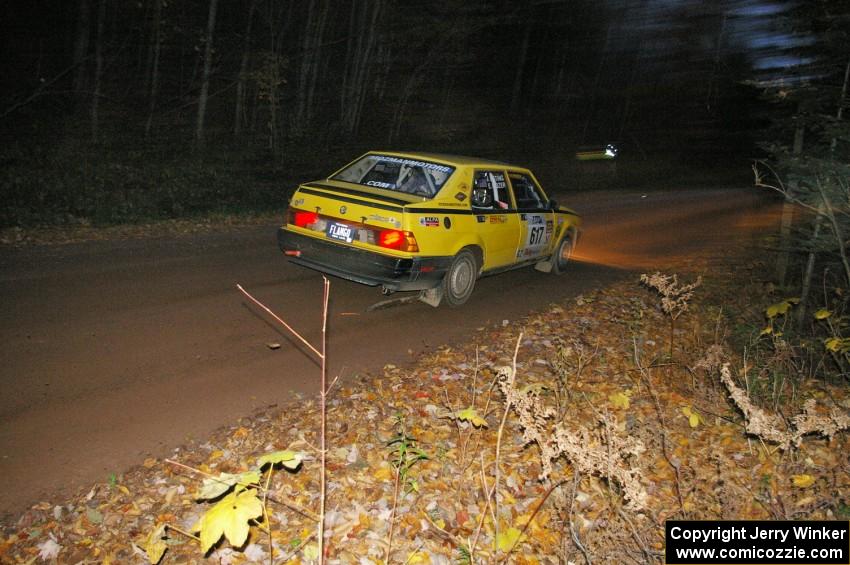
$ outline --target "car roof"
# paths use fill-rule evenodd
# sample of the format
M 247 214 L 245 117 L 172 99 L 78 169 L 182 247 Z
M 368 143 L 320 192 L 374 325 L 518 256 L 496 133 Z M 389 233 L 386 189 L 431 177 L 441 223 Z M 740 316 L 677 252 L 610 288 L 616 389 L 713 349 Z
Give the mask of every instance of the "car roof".
M 436 161 L 457 166 L 483 166 L 494 167 L 492 166 L 526 169 L 526 167 L 511 164 L 499 161 L 474 157 L 450 154 L 424 152 L 374 151 L 370 151 L 371 154 L 383 154 L 401 157 Z

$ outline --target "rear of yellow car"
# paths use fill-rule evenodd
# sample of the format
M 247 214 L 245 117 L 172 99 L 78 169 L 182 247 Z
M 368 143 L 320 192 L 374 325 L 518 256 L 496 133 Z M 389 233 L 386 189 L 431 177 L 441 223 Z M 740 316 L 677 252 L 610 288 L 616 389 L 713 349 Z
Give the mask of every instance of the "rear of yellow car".
M 441 254 L 431 255 L 422 252 L 405 208 L 426 203 L 436 195 L 454 171 L 455 167 L 389 155 L 372 156 L 367 155 L 333 175 L 328 180 L 302 184 L 292 197 L 285 224 L 278 232 L 279 246 L 295 263 L 370 286 L 380 286 L 389 291 L 426 290 L 439 285 L 453 257 Z M 389 189 L 408 180 L 400 175 L 410 176 L 409 193 Z M 416 175 L 427 175 L 420 185 L 414 185 Z M 393 183 L 389 182 L 391 174 L 396 176 Z

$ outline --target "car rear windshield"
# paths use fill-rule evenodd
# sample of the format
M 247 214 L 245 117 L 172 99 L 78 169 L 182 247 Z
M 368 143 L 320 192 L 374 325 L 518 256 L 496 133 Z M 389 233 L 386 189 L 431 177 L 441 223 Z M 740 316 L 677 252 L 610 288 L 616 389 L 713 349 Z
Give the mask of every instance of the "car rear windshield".
M 454 167 L 432 162 L 408 158 L 377 154 L 370 154 L 363 157 L 334 175 L 332 179 L 427 197 L 432 197 L 436 195 L 454 171 Z

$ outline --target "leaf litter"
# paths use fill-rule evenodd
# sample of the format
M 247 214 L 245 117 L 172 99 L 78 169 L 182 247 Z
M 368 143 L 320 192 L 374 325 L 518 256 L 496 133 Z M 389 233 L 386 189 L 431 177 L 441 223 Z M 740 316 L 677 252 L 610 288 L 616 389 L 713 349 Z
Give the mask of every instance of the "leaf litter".
M 380 374 L 355 376 L 335 386 L 329 401 L 328 491 L 325 530 L 328 563 L 383 564 L 391 518 L 395 519 L 391 563 L 513 562 L 525 563 L 661 561 L 665 519 L 848 519 L 850 468 L 847 434 L 809 435 L 794 450 L 781 450 L 753 432 L 704 356 L 717 341 L 717 305 L 743 312 L 763 289 L 737 286 L 733 266 L 702 258 L 680 266 L 679 273 L 712 274 L 671 337 L 669 320 L 649 290 L 631 279 L 525 317 L 480 330 L 472 343 L 441 347 L 408 366 L 386 365 Z M 246 563 L 317 563 L 315 512 L 318 505 L 318 409 L 316 400 L 303 395 L 287 407 L 266 409 L 218 431 L 205 441 L 176 449 L 171 458 L 181 466 L 150 458 L 107 483 L 97 484 L 66 500 L 39 503 L 0 529 L 0 562 L 5 563 Z M 832 401 L 831 410 L 850 408 L 846 388 L 803 380 L 787 413 L 816 414 L 815 402 Z M 400 489 L 394 513 L 394 442 L 399 421 L 404 421 L 406 442 L 426 456 L 405 470 L 416 487 Z M 221 531 L 203 537 L 206 556 L 186 533 L 199 530 L 205 518 Z M 264 483 L 269 476 L 268 515 L 247 484 Z M 243 518 L 234 522 L 230 513 L 218 521 L 210 509 L 230 502 Z M 514 389 L 498 379 L 515 360 Z M 732 379 L 745 363 L 727 353 Z M 629 488 L 642 490 L 639 500 L 629 499 Z M 668 344 L 675 337 L 675 357 L 669 358 Z M 604 469 L 621 465 L 621 476 Z M 274 474 L 253 470 L 278 466 Z

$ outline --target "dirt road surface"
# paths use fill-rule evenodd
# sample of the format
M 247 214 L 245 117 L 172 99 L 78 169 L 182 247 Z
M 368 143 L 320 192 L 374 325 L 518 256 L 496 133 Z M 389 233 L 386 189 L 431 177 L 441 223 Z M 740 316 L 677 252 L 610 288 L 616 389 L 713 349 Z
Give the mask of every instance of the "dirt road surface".
M 295 392 L 316 394 L 319 369 L 305 348 L 292 340 L 234 288 L 240 283 L 316 344 L 320 339 L 322 277 L 316 273 L 288 263 L 276 248 L 275 225 L 235 228 L 217 233 L 179 237 L 0 248 L 0 506 L 0 515 L 9 518 L 39 500 L 60 501 L 64 495 L 97 481 L 104 481 L 148 457 L 164 457 L 189 439 L 202 439 L 217 427 L 231 424 L 260 407 L 290 403 Z M 532 310 L 598 288 L 620 278 L 669 266 L 673 260 L 705 248 L 734 249 L 774 226 L 776 207 L 753 188 L 644 194 L 628 192 L 587 193 L 559 198 L 583 214 L 586 226 L 571 272 L 560 277 L 525 269 L 480 280 L 469 303 L 460 309 L 434 308 L 418 302 L 367 312 L 367 307 L 383 299 L 377 289 L 332 278 L 328 336 L 330 374 L 347 377 L 391 363 L 402 364 L 433 347 L 475 339 L 477 328 L 518 319 Z

